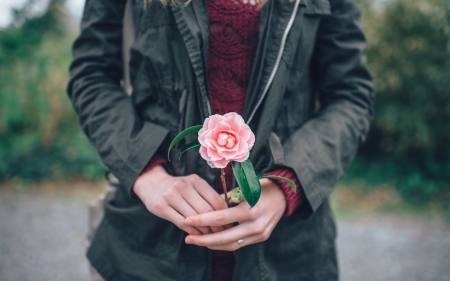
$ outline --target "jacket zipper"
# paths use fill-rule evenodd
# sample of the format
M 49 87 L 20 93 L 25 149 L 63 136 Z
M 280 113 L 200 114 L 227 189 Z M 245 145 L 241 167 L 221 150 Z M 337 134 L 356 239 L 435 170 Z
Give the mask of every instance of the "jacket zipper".
M 252 112 L 247 122 L 245 123 L 249 124 L 254 116 L 255 113 L 259 106 L 261 105 L 262 101 L 267 93 L 270 86 L 273 81 L 274 78 L 280 63 L 284 49 L 288 34 L 292 26 L 301 0 L 296 0 L 296 2 L 289 21 L 283 34 L 283 35 L 280 47 L 278 53 L 277 59 L 271 74 L 262 94 L 258 102 Z
M 270 86 L 273 81 L 274 78 L 280 63 L 284 49 L 288 34 L 292 26 L 301 0 L 296 0 L 296 2 L 294 8 L 287 26 L 286 27 L 285 31 L 284 31 L 276 62 L 270 76 L 262 95 L 261 96 L 259 100 L 246 123 L 249 124 L 260 105 L 261 105 L 262 101 L 267 93 Z M 207 106 L 208 112 L 208 116 L 212 115 L 210 102 L 209 97 L 206 97 Z

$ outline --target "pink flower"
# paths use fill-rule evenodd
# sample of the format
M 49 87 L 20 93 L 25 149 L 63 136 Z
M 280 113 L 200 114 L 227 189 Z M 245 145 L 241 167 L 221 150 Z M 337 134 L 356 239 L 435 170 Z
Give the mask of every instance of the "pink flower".
M 242 162 L 249 158 L 249 152 L 254 145 L 255 137 L 249 126 L 248 126 L 240 115 L 234 112 L 230 112 L 222 116 L 217 114 L 209 117 L 205 119 L 202 129 L 198 133 L 198 139 L 201 145 L 199 153 L 206 160 L 210 167 L 215 168 L 225 168 L 230 161 Z

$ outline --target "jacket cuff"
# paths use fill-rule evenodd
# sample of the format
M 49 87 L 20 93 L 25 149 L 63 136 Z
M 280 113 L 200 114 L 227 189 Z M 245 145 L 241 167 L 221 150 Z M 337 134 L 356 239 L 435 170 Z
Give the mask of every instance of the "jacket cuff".
M 138 138 L 134 142 L 133 148 L 126 159 L 122 164 L 122 169 L 118 172 L 117 177 L 122 186 L 126 189 L 129 195 L 133 198 L 137 198 L 132 189 L 135 181 L 147 166 L 147 165 L 159 148 L 168 134 L 168 130 L 163 127 L 150 122 L 146 122 L 142 131 Z
M 151 170 L 153 168 L 158 165 L 165 165 L 167 164 L 167 160 L 162 157 L 159 153 L 155 153 L 148 163 L 147 164 L 145 168 L 140 174 L 141 175 L 146 172 Z
M 155 153 L 148 163 L 147 164 L 144 169 L 139 175 L 141 175 L 149 171 L 158 165 L 165 165 L 167 164 L 167 160 L 162 157 L 159 153 Z M 133 198 L 138 198 L 138 197 L 134 192 L 133 187 L 131 187 L 130 194 Z
M 297 188 L 297 192 L 294 193 L 290 185 L 286 182 L 282 180 L 275 179 L 269 178 L 278 185 L 283 192 L 285 196 L 287 205 L 286 210 L 283 217 L 287 217 L 293 214 L 294 212 L 305 200 L 304 194 L 298 179 L 294 172 L 289 168 L 276 168 L 278 169 L 271 170 L 263 173 L 269 175 L 274 175 L 284 177 L 292 180 L 296 184 Z

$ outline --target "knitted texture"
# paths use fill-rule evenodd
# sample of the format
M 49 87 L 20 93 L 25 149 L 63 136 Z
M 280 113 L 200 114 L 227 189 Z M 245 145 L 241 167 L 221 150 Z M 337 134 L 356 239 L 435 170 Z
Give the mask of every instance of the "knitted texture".
M 209 27 L 209 48 L 207 69 L 208 71 L 209 91 L 212 113 L 223 115 L 229 112 L 235 112 L 242 115 L 243 111 L 247 88 L 257 47 L 260 15 L 260 11 L 257 6 L 250 3 L 245 3 L 240 0 L 207 0 Z M 231 165 L 229 165 L 225 168 L 226 176 L 226 183 L 228 187 L 232 187 L 232 177 L 233 177 Z M 219 180 L 219 187 L 218 191 L 222 191 L 221 183 Z M 220 173 L 220 169 L 216 172 Z
M 209 44 L 208 63 L 207 67 L 209 83 L 209 90 L 213 114 L 225 114 L 229 112 L 235 112 L 242 115 L 246 94 L 246 92 L 257 47 L 260 15 L 260 11 L 256 5 L 247 4 L 234 0 L 207 0 L 209 24 Z
M 156 152 L 147 164 L 146 167 L 141 173 L 141 174 L 146 172 L 150 170 L 154 167 L 158 165 L 166 165 L 167 163 L 166 159 L 165 159 L 157 153 Z
M 305 200 L 305 198 L 302 189 L 300 188 L 300 184 L 293 170 L 286 168 L 277 168 L 279 169 L 272 170 L 265 173 L 265 174 L 270 175 L 274 175 L 283 177 L 293 180 L 297 187 L 297 192 L 294 193 L 291 187 L 287 182 L 280 180 L 274 179 L 270 179 L 274 182 L 280 187 L 283 192 L 285 196 L 287 205 L 286 210 L 284 214 L 284 218 L 290 216 Z
M 258 41 L 258 33 L 260 12 L 255 5 L 247 4 L 234 0 L 207 0 L 210 38 L 209 36 L 208 71 L 209 91 L 212 113 L 223 115 L 229 112 L 236 112 L 242 116 L 247 88 Z M 212 270 L 212 281 L 230 281 L 234 270 L 235 258 L 232 252 L 220 251 L 213 251 Z M 232 169 L 230 164 L 225 168 L 226 178 L 226 184 L 229 190 L 232 185 Z M 219 179 L 217 189 L 219 193 L 223 193 L 222 183 Z

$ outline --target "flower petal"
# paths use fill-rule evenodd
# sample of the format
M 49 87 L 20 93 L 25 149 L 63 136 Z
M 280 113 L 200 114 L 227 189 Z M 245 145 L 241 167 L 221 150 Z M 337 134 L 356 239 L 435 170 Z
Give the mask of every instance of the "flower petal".
M 246 153 L 241 156 L 237 158 L 234 158 L 233 161 L 240 162 L 242 162 L 248 159 L 250 153 L 248 152 Z
M 224 118 L 222 122 L 224 122 L 230 125 L 232 131 L 236 132 L 236 133 L 240 134 L 241 129 L 243 126 L 247 126 L 243 121 L 241 118 L 236 118 L 236 116 L 232 115 L 229 116 Z
M 247 142 L 242 138 L 240 138 L 239 143 L 239 154 L 243 154 L 249 152 L 249 150 L 250 150 Z
M 209 147 L 207 149 L 207 154 L 210 158 L 211 161 L 215 161 L 220 160 L 224 158 L 222 155 L 218 154 L 218 152 L 216 150 Z
M 223 131 L 227 130 L 231 130 L 231 126 L 228 124 L 224 122 L 217 122 L 213 130 L 213 138 L 216 139 L 217 139 L 218 135 Z
M 235 141 L 234 146 L 229 148 L 225 146 L 221 146 L 217 141 L 217 139 L 212 139 L 212 144 L 213 142 L 215 146 L 218 151 L 237 151 L 239 146 L 240 145 L 238 145 L 241 138 L 240 139 L 239 135 L 234 132 L 229 130 L 226 130 L 221 133 L 226 133 L 234 137 Z
M 202 146 L 205 146 L 206 144 L 206 135 L 208 131 L 201 131 L 203 130 L 202 128 L 199 132 L 198 136 L 198 140 Z
M 238 151 L 222 151 L 221 150 L 220 155 L 222 155 L 225 159 L 232 160 L 236 157 L 240 155 Z
M 241 127 L 239 134 L 242 137 L 247 141 L 250 137 L 252 133 L 253 134 L 249 126 L 245 124 Z
M 231 161 L 224 159 L 223 160 L 215 161 L 211 161 L 214 166 L 216 166 L 213 168 L 225 168 L 228 164 Z
M 220 122 L 223 118 L 223 116 L 217 114 L 210 116 L 204 120 L 204 126 L 205 130 L 209 130 L 214 129 L 214 128 L 218 122 Z
M 207 147 L 203 146 L 200 146 L 199 152 L 201 156 L 204 160 L 209 161 L 210 159 L 210 158 L 207 153 Z
M 252 131 L 250 137 L 247 142 L 248 146 L 248 150 L 251 150 L 253 148 L 255 141 L 255 136 Z
M 214 147 L 213 140 L 214 142 L 213 135 L 213 130 L 209 130 L 205 136 L 205 142 L 206 146 L 210 147 Z
M 240 122 L 245 124 L 245 122 L 241 115 L 237 114 L 239 113 L 233 112 L 228 112 L 230 113 L 225 113 L 227 114 L 223 115 L 223 118 L 227 118 L 231 116 L 232 116 L 237 119 L 241 121 Z

